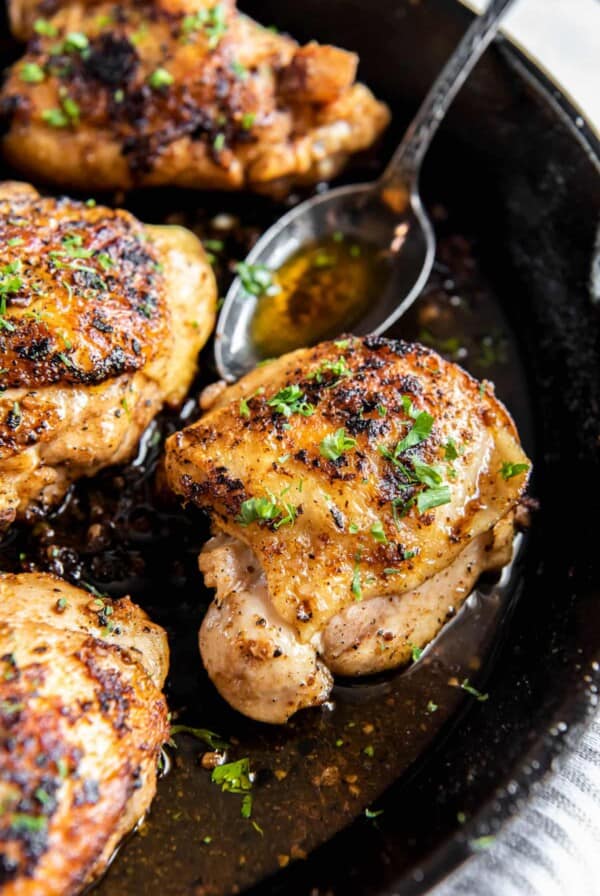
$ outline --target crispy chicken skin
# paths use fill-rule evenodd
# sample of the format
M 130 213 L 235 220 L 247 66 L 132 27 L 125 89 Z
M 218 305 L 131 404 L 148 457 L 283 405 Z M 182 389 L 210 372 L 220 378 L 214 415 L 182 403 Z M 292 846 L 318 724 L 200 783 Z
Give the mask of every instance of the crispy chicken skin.
M 363 85 L 355 82 L 357 56 L 337 48 L 310 43 L 300 48 L 294 40 L 266 29 L 236 11 L 234 0 L 158 0 L 128 3 L 54 3 L 47 8 L 58 10 L 45 27 L 48 33 L 33 35 L 24 57 L 12 67 L 0 98 L 0 113 L 5 119 L 4 155 L 13 165 L 30 176 L 71 188 L 102 189 L 168 184 L 194 188 L 237 189 L 244 187 L 279 194 L 287 192 L 293 184 L 311 184 L 338 173 L 350 154 L 370 146 L 386 126 L 390 113 Z M 31 4 L 11 3 L 12 19 L 21 34 L 31 26 Z
M 0 313 L 0 524 L 6 525 L 35 505 L 46 507 L 58 501 L 74 479 L 130 458 L 142 433 L 163 404 L 181 402 L 194 375 L 198 351 L 207 339 L 214 323 L 216 296 L 215 280 L 198 239 L 181 227 L 145 227 L 128 213 L 65 199 L 42 198 L 28 184 L 0 183 Z
M 99 599 L 48 574 L 0 575 L 0 890 L 4 896 L 71 896 L 100 874 L 120 841 L 147 811 L 155 792 L 157 763 L 169 730 L 166 703 L 161 691 L 169 662 L 166 634 L 127 598 L 121 600 Z
M 200 555 L 200 567 L 217 594 L 201 628 L 200 643 L 205 666 L 222 694 L 238 709 L 263 721 L 282 722 L 299 708 L 323 702 L 331 687 L 331 673 L 354 675 L 380 671 L 409 661 L 413 645 L 424 646 L 465 599 L 483 569 L 499 569 L 511 556 L 514 511 L 525 488 L 529 466 L 510 415 L 494 396 L 491 386 L 482 387 L 460 368 L 424 347 L 372 337 L 327 343 L 289 354 L 256 370 L 220 394 L 206 416 L 167 442 L 166 469 L 173 490 L 211 513 L 215 536 Z

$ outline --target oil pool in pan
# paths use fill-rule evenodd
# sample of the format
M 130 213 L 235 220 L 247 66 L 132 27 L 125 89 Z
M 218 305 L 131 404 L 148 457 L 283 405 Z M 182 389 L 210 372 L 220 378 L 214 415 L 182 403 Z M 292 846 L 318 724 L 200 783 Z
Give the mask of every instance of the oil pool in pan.
M 363 811 L 416 760 L 463 701 L 486 698 L 470 687 L 514 593 L 518 575 L 519 556 L 499 583 L 482 583 L 461 611 L 416 664 L 403 672 L 361 683 L 338 682 L 330 705 L 300 714 L 284 727 L 263 726 L 237 715 L 222 702 L 202 671 L 197 646 L 197 628 L 209 598 L 197 568 L 197 553 L 208 536 L 206 521 L 190 507 L 184 512 L 163 488 L 159 460 L 164 437 L 198 416 L 197 393 L 212 377 L 209 347 L 201 378 L 180 414 L 164 413 L 147 431 L 137 458 L 127 467 L 105 472 L 76 486 L 58 511 L 25 527 L 14 527 L 0 546 L 0 561 L 6 570 L 49 570 L 114 597 L 129 593 L 169 632 L 172 657 L 167 695 L 176 722 L 212 730 L 229 742 L 227 761 L 247 759 L 253 775 L 251 816 L 242 816 L 243 794 L 224 792 L 200 761 L 209 746 L 188 734 L 176 735 L 169 773 L 162 778 L 149 817 L 137 835 L 129 839 L 95 892 L 109 896 L 172 896 L 183 893 L 213 896 L 244 889 L 307 853 L 361 813 L 366 826 L 378 823 Z M 478 272 L 471 245 L 443 209 L 437 209 L 438 261 L 426 290 L 393 334 L 426 342 L 479 377 L 494 380 L 498 395 L 507 402 L 528 442 L 528 406 L 521 366 L 497 302 Z M 188 224 L 200 233 L 213 256 L 223 293 L 233 273 L 234 260 L 243 258 L 257 234 L 279 213 L 267 204 L 211 198 L 213 208 L 199 217 L 196 211 L 159 214 L 161 200 L 153 199 L 151 212 L 134 196 L 130 206 L 141 218 Z M 228 201 L 244 224 L 217 211 Z

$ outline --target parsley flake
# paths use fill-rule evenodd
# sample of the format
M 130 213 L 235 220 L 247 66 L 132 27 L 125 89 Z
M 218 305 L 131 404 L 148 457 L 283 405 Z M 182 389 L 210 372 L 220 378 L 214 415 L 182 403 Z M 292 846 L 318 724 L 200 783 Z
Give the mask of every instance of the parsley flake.
M 308 375 L 308 379 L 315 379 L 318 384 L 322 383 L 325 379 L 324 374 L 331 372 L 338 382 L 341 379 L 352 375 L 352 372 L 343 356 L 341 356 L 336 360 L 326 360 L 314 371 Z
M 211 781 L 220 786 L 223 792 L 242 794 L 248 793 L 252 788 L 252 782 L 248 757 L 243 759 L 217 766 L 212 770 L 211 777 Z
M 167 87 L 173 84 L 174 78 L 172 74 L 163 67 L 159 67 L 152 72 L 148 78 L 148 82 L 151 88 L 157 90 Z
M 43 82 L 45 79 L 45 73 L 43 68 L 38 63 L 28 62 L 23 64 L 20 70 L 20 76 L 21 80 L 27 83 L 37 84 Z
M 273 528 L 277 529 L 286 524 L 293 524 L 297 515 L 297 509 L 290 503 L 282 500 L 285 490 L 279 498 L 270 493 L 265 497 L 254 497 L 242 502 L 236 521 L 246 527 L 255 522 L 260 523 L 267 522 L 273 523 Z
M 239 277 L 241 281 L 243 289 L 249 294 L 258 297 L 265 295 L 274 295 L 279 292 L 279 287 L 274 283 L 272 273 L 266 266 L 258 264 L 252 264 L 245 262 L 240 262 L 235 265 L 235 272 Z
M 382 522 L 379 520 L 372 525 L 370 530 L 371 534 L 376 541 L 383 544 L 387 544 L 388 540 L 384 530 Z
M 39 17 L 34 23 L 34 30 L 39 36 L 56 37 L 58 33 L 56 26 L 47 20 Z
M 273 408 L 274 412 L 282 415 L 288 418 L 294 414 L 299 414 L 303 416 L 311 416 L 315 411 L 314 406 L 307 401 L 305 394 L 298 385 L 293 384 L 278 391 L 267 403 L 269 407 Z
M 487 701 L 489 697 L 489 693 L 483 693 L 470 684 L 469 679 L 467 678 L 462 681 L 460 686 L 461 688 L 479 701 L 483 702 Z
M 357 446 L 356 439 L 347 435 L 345 428 L 341 427 L 335 432 L 324 437 L 320 444 L 320 454 L 328 460 L 333 461 L 339 460 L 345 452 Z
M 527 463 L 521 463 L 503 462 L 501 469 L 501 474 L 504 480 L 508 480 L 529 470 L 530 465 Z
M 355 562 L 351 586 L 351 591 L 357 601 L 362 600 L 362 589 L 360 571 L 360 564 L 361 556 L 360 553 L 355 556 Z

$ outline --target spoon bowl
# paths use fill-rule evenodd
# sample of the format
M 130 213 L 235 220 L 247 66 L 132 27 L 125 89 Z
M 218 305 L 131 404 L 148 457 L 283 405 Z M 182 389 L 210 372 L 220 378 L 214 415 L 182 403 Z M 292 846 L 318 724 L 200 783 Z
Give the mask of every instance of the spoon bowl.
M 358 335 L 384 332 L 409 307 L 422 289 L 431 271 L 435 254 L 435 238 L 433 229 L 417 194 L 412 195 L 405 213 L 401 216 L 390 208 L 374 190 L 371 183 L 339 187 L 306 200 L 281 217 L 257 242 L 245 260 L 250 265 L 262 265 L 276 271 L 288 258 L 305 245 L 340 231 L 350 240 L 363 240 L 367 237 L 370 244 L 379 248 L 389 256 L 389 276 L 383 292 L 378 301 L 352 329 Z M 238 276 L 231 286 L 218 322 L 215 338 L 215 356 L 218 369 L 225 380 L 234 381 L 255 367 L 262 359 L 254 343 L 251 331 L 252 323 L 260 298 L 247 292 Z
M 371 244 L 385 253 L 389 262 L 389 272 L 383 291 L 351 329 L 358 335 L 380 334 L 390 327 L 415 301 L 428 279 L 434 261 L 436 244 L 433 227 L 422 205 L 419 193 L 419 172 L 425 154 L 454 97 L 497 32 L 504 14 L 514 0 L 491 0 L 485 12 L 475 19 L 431 88 L 382 176 L 374 183 L 343 186 L 312 197 L 285 214 L 260 238 L 246 259 L 247 265 L 261 265 L 274 271 L 301 248 L 340 231 L 348 239 Z M 231 382 L 253 369 L 262 359 L 254 343 L 251 326 L 260 297 L 247 293 L 238 276 L 230 287 L 218 322 L 215 339 L 215 361 L 222 379 Z

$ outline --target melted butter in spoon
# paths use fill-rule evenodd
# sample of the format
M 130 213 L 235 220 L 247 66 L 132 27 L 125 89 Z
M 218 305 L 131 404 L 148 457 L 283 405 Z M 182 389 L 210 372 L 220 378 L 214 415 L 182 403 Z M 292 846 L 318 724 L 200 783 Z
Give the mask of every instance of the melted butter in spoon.
M 307 245 L 291 256 L 272 276 L 276 294 L 263 295 L 259 300 L 252 324 L 252 336 L 255 348 L 262 358 L 271 358 L 300 347 L 308 346 L 351 330 L 381 293 L 387 279 L 389 269 L 385 254 L 381 249 L 367 243 L 354 241 L 339 232 L 329 237 Z

